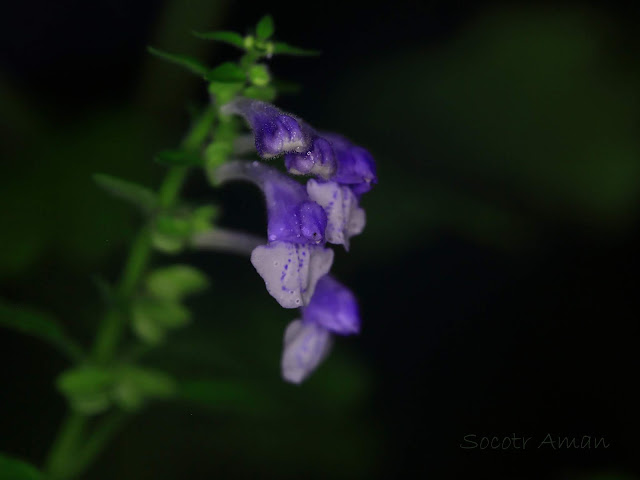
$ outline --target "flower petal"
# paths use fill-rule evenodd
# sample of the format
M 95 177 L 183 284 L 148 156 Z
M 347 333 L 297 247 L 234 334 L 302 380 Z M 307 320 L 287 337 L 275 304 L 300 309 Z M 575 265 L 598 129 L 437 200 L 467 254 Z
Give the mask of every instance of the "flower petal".
M 269 103 L 245 98 L 239 98 L 227 104 L 222 109 L 223 113 L 241 115 L 247 122 L 254 133 L 256 150 L 261 157 L 267 159 L 289 152 L 305 152 L 310 148 L 312 132 L 310 127 L 293 115 L 283 112 Z
M 329 352 L 332 343 L 330 333 L 325 329 L 313 324 L 308 324 L 304 323 L 299 320 L 295 320 L 289 324 L 285 331 L 284 340 L 284 346 L 281 364 L 283 378 L 290 382 L 298 384 L 302 382 L 309 374 L 313 372 L 326 356 Z
M 326 214 L 323 208 L 310 200 L 305 187 L 290 177 L 274 168 L 259 162 L 233 161 L 224 164 L 216 170 L 216 177 L 219 183 L 223 183 L 233 180 L 246 180 L 252 182 L 263 190 L 266 200 L 268 223 L 267 235 L 270 242 L 277 241 L 283 241 L 293 243 L 301 243 L 321 244 L 325 243 Z
M 334 152 L 329 141 L 316 135 L 312 143 L 311 149 L 305 153 L 290 153 L 285 156 L 285 166 L 290 173 L 298 175 L 304 175 L 308 174 L 318 176 L 324 179 L 328 179 L 336 172 L 336 161 Z
M 360 319 L 358 306 L 356 298 L 350 290 L 330 275 L 325 275 L 318 282 L 313 296 L 308 306 L 303 309 L 303 319 L 305 323 L 312 323 L 337 334 L 344 335 L 354 334 L 360 332 Z
M 348 140 L 340 135 L 332 133 L 322 133 L 321 135 L 328 140 L 331 144 L 336 157 L 337 167 L 336 173 L 330 179 L 344 185 L 348 185 L 356 194 L 360 195 L 369 191 L 377 182 L 376 167 L 375 162 L 371 154 L 365 149 L 353 144 Z
M 311 200 L 323 207 L 327 215 L 327 226 L 325 232 L 325 237 L 328 242 L 336 244 L 343 244 L 348 251 L 350 238 L 362 232 L 366 222 L 366 218 L 364 210 L 358 206 L 358 200 L 350 188 L 334 182 L 319 182 L 311 178 L 307 183 L 307 191 Z
M 318 280 L 330 270 L 333 260 L 333 251 L 320 246 L 277 241 L 262 246 L 256 247 L 251 254 L 251 262 L 265 282 L 267 290 L 278 302 L 283 308 L 294 308 L 304 306 L 308 304 L 315 290 Z

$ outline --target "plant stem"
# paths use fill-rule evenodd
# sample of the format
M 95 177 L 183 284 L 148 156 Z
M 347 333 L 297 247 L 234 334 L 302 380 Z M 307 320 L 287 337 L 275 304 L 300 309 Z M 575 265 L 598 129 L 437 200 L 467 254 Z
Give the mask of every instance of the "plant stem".
M 71 478 L 73 469 L 72 453 L 76 448 L 79 442 L 88 419 L 87 417 L 75 412 L 71 412 L 67 416 L 61 427 L 49 453 L 46 464 L 46 469 L 51 480 L 55 480 Z
M 76 412 L 70 412 L 61 426 L 47 457 L 46 470 L 52 480 L 68 480 L 78 475 L 88 467 L 116 431 L 124 418 L 118 411 L 113 420 L 109 420 L 96 428 L 91 435 L 83 438 L 89 417 Z M 133 241 L 117 290 L 119 300 L 126 303 L 135 292 L 152 256 L 151 227 L 147 222 L 140 230 Z M 101 364 L 108 364 L 112 361 L 122 335 L 126 326 L 127 316 L 121 309 L 121 305 L 117 304 L 106 313 L 96 335 L 92 355 L 93 360 Z M 173 167 L 167 174 L 159 189 L 160 208 L 167 209 L 173 207 L 177 201 L 179 193 L 186 179 L 189 170 L 185 167 Z M 210 106 L 193 126 L 181 144 L 184 149 L 198 152 L 210 132 L 216 113 Z M 83 444 L 82 454 L 78 454 L 79 446 Z

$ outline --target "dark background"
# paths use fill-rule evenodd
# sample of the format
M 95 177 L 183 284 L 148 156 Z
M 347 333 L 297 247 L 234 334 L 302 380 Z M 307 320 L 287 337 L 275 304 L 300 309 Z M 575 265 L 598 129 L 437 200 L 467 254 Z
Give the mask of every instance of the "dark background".
M 89 343 L 103 307 L 90 277 L 98 273 L 114 281 L 139 218 L 128 207 L 98 191 L 90 174 L 103 172 L 157 186 L 164 169 L 152 161 L 154 151 L 175 146 L 188 125 L 188 108 L 206 102 L 205 85 L 184 71 L 148 56 L 146 44 L 218 62 L 235 58 L 233 48 L 194 39 L 189 30 L 233 29 L 244 33 L 266 12 L 275 16 L 277 39 L 324 52 L 319 58 L 275 58 L 271 64 L 274 75 L 303 85 L 299 96 L 283 96 L 277 103 L 321 129 L 339 131 L 370 150 L 377 159 L 380 183 L 363 201 L 369 223 L 348 254 L 338 251 L 333 271 L 359 295 L 364 327 L 360 337 L 339 340 L 327 362 L 301 388 L 282 383 L 278 372 L 282 330 L 292 315 L 276 306 L 246 259 L 194 252 L 158 262 L 191 262 L 209 274 L 214 288 L 191 303 L 196 320 L 147 360 L 181 378 L 216 379 L 235 385 L 208 405 L 157 402 L 130 422 L 86 477 L 99 479 L 258 478 L 528 478 L 638 479 L 637 316 L 640 177 L 638 10 L 584 3 L 389 2 L 384 6 L 342 3 L 173 1 L 47 1 L 14 2 L 0 15 L 0 139 L 2 147 L 0 277 L 3 299 L 52 312 L 75 337 Z M 5 329 L 0 336 L 1 381 L 0 450 L 40 465 L 66 407 L 51 380 L 67 366 L 54 350 Z M 260 195 L 249 186 L 230 186 L 217 193 L 194 174 L 184 191 L 188 199 L 221 204 L 222 224 L 262 232 L 264 219 Z M 464 435 L 511 436 L 533 437 L 526 450 L 461 450 Z M 536 447 L 548 435 L 605 437 L 609 449 L 557 450 Z

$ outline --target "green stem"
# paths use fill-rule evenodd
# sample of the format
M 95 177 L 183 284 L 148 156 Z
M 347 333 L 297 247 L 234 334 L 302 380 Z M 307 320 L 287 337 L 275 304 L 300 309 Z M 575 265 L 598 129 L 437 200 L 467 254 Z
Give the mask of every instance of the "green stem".
M 46 470 L 51 480 L 65 479 L 71 478 L 73 470 L 73 453 L 79 443 L 86 425 L 87 417 L 74 412 L 67 415 L 67 417 L 63 423 L 55 440 L 51 448 L 46 464 Z
M 84 445 L 80 448 L 76 458 L 73 475 L 78 475 L 84 471 L 104 449 L 108 443 L 124 424 L 130 415 L 121 411 L 115 411 L 108 414 L 94 429 L 91 436 Z
M 124 418 L 117 411 L 115 417 L 100 426 L 84 440 L 83 435 L 89 417 L 72 411 L 67 417 L 60 428 L 47 457 L 46 470 L 52 480 L 66 480 L 75 477 L 90 464 L 117 430 Z M 135 292 L 147 268 L 152 255 L 151 233 L 150 225 L 146 224 L 141 229 L 133 241 L 117 290 L 119 300 L 126 303 Z M 119 304 L 111 308 L 105 315 L 97 333 L 92 353 L 94 361 L 103 364 L 109 364 L 112 360 L 126 326 L 127 317 Z M 159 189 L 160 208 L 168 209 L 175 205 L 189 170 L 183 166 L 170 169 Z M 192 151 L 198 151 L 208 136 L 216 114 L 215 110 L 210 106 L 194 125 L 182 143 L 183 148 Z M 77 454 L 82 442 L 86 442 L 80 454 Z

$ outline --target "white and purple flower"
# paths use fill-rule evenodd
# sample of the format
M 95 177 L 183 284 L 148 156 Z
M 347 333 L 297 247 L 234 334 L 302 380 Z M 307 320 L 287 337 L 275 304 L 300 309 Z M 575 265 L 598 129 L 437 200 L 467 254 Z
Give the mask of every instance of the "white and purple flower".
M 304 185 L 274 168 L 258 162 L 234 161 L 222 165 L 215 174 L 220 183 L 232 180 L 248 180 L 259 186 L 265 195 L 267 211 L 267 244 L 255 247 L 251 252 L 251 262 L 264 280 L 268 292 L 285 308 L 301 308 L 302 318 L 292 321 L 285 331 L 282 361 L 282 376 L 289 382 L 300 383 L 320 364 L 330 350 L 333 336 L 355 334 L 361 329 L 357 301 L 351 291 L 328 274 L 333 262 L 333 250 L 326 248 L 326 243 L 341 244 L 348 250 L 350 238 L 363 232 L 366 221 L 365 211 L 359 206 L 360 197 L 377 183 L 375 162 L 369 152 L 337 134 L 318 132 L 298 118 L 262 101 L 239 98 L 223 107 L 223 113 L 241 115 L 252 129 L 257 153 L 263 160 L 283 155 L 285 166 L 289 174 L 313 176 Z
M 360 319 L 358 307 L 355 297 L 349 289 L 329 275 L 325 275 L 318 281 L 315 293 L 308 306 L 302 309 L 302 319 L 297 319 L 290 323 L 285 330 L 283 354 L 281 361 L 281 369 L 283 378 L 289 382 L 299 384 L 313 372 L 326 357 L 331 348 L 333 335 L 346 335 L 359 333 L 360 327 Z

